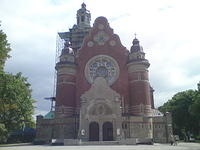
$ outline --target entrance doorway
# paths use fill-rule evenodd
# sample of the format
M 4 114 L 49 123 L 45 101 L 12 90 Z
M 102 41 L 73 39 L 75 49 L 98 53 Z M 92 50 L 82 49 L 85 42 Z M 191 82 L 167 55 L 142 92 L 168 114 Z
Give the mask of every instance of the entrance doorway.
M 103 125 L 103 141 L 113 141 L 113 124 L 110 122 L 105 122 Z
M 89 141 L 99 141 L 99 124 L 96 122 L 91 122 L 89 125 Z

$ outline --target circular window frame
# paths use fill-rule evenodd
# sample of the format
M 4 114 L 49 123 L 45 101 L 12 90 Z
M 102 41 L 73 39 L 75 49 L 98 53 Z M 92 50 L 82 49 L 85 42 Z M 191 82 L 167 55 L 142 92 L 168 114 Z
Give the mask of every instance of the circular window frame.
M 112 65 L 113 63 L 115 69 L 115 73 L 109 81 L 108 79 L 108 83 L 109 87 L 111 85 L 118 79 L 120 70 L 119 71 L 119 66 L 117 62 L 113 57 L 106 55 L 97 55 L 89 59 L 85 66 L 85 70 L 84 71 L 86 80 L 91 84 L 93 84 L 94 80 L 90 74 L 90 69 L 89 71 L 91 64 L 93 64 L 96 60 L 101 59 L 105 59 L 110 61 L 108 62 L 112 62 Z

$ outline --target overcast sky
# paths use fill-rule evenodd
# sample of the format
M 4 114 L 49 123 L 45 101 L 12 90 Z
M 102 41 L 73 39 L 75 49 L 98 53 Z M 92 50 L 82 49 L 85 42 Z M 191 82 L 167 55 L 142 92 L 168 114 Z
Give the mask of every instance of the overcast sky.
M 200 0 L 109 0 L 85 0 L 88 10 L 90 10 L 92 17 L 91 26 L 97 16 L 105 16 L 108 20 L 115 33 L 119 35 L 122 43 L 128 49 L 130 49 L 135 32 L 143 47 L 147 58 L 151 64 L 149 71 L 151 85 L 155 90 L 154 97 L 156 106 L 160 106 L 169 99 L 177 92 L 197 88 L 197 84 L 200 80 L 200 8 Z M 14 74 L 18 72 L 22 72 L 23 76 L 27 77 L 32 86 L 32 97 L 37 100 L 35 115 L 44 114 L 50 110 L 50 102 L 44 100 L 44 97 L 52 96 L 53 92 L 53 88 L 56 47 L 56 37 L 58 31 L 68 31 L 76 22 L 76 12 L 81 6 L 83 0 L 0 0 L 0 12 L 1 28 L 7 34 L 7 38 L 11 45 L 12 51 L 10 52 L 11 58 L 7 60 L 5 70 Z

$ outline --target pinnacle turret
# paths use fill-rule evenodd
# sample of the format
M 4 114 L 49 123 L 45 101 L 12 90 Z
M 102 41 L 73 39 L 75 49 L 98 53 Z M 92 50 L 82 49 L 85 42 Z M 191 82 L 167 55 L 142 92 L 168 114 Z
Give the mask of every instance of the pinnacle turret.
M 141 47 L 140 44 L 139 40 L 135 37 L 132 43 L 134 45 L 132 45 L 130 50 L 129 61 L 135 61 L 146 60 L 145 57 L 145 53 L 143 51 L 142 45 Z
M 135 38 L 132 43 L 133 44 L 131 48 L 131 53 L 136 52 L 140 52 L 138 51 L 143 52 L 143 49 L 141 45 L 140 47 L 139 41 L 136 37 Z

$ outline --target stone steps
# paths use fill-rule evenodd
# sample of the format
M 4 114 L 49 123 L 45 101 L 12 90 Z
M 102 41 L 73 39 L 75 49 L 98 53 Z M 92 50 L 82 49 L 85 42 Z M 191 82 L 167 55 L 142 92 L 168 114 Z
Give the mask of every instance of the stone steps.
M 85 142 L 81 142 L 78 144 L 83 145 L 117 145 L 121 143 L 118 141 L 87 141 Z
M 134 138 L 131 138 L 127 139 L 123 139 L 119 141 L 83 141 L 76 139 L 64 139 L 64 145 L 124 145 L 122 144 L 129 145 L 135 145 L 136 143 L 136 139 Z

